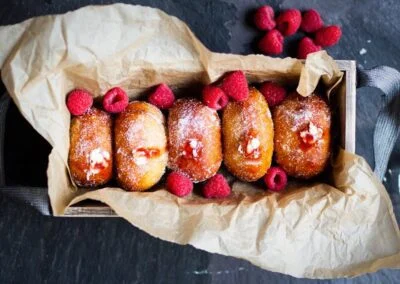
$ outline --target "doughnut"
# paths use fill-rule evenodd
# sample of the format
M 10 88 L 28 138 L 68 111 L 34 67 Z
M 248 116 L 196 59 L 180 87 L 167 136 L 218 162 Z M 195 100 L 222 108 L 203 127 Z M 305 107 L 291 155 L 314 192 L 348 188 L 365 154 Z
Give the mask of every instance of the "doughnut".
M 294 92 L 286 98 L 283 103 L 276 107 L 273 112 L 273 118 L 275 129 L 275 134 L 274 145 L 276 158 L 276 162 L 286 171 L 288 175 L 299 178 L 308 179 L 317 175 L 323 171 L 328 161 L 330 154 L 330 145 L 331 135 L 330 131 L 331 123 L 331 112 L 326 102 L 321 98 L 314 94 L 308 97 L 303 97 Z
M 144 102 L 134 101 L 129 104 L 125 110 L 118 115 L 115 121 L 114 132 L 114 144 L 116 175 L 117 182 L 126 190 L 131 191 L 145 191 L 157 183 L 164 174 L 168 159 L 167 141 L 164 116 L 158 108 L 148 103 Z
M 219 116 L 215 110 L 208 107 L 199 101 L 194 99 L 179 99 L 174 104 L 170 110 L 168 119 L 169 149 L 169 158 L 168 165 L 170 169 L 181 172 L 189 177 L 194 182 L 198 182 L 203 181 L 215 175 L 221 165 L 222 159 L 221 133 Z
M 224 162 L 227 168 L 233 175 L 242 180 L 251 182 L 259 179 L 264 176 L 271 165 L 273 150 L 273 146 L 274 128 L 268 104 L 262 94 L 254 88 L 250 88 L 249 96 L 247 100 L 240 102 L 229 102 L 223 112 L 222 121 L 224 148 Z
M 113 165 L 112 154 L 112 120 L 110 114 L 92 107 L 89 111 L 80 116 L 76 116 L 72 118 L 70 126 L 70 145 L 68 161 L 71 178 L 76 185 L 82 187 L 97 187 L 106 183 L 112 178 Z

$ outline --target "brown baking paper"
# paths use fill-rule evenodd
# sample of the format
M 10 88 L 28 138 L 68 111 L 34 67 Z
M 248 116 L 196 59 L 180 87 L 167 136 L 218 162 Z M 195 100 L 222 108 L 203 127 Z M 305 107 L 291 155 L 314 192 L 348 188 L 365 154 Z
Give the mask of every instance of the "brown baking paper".
M 323 51 L 310 56 L 305 63 L 291 58 L 279 59 L 256 55 L 245 56 L 213 53 L 204 47 L 183 22 L 156 9 L 118 4 L 110 6 L 88 7 L 63 15 L 41 17 L 28 20 L 20 24 L 0 28 L 0 63 L 3 81 L 22 114 L 53 147 L 49 160 L 48 173 L 49 194 L 54 215 L 62 215 L 66 207 L 85 199 L 94 199 L 108 204 L 117 214 L 153 236 L 180 244 L 189 244 L 207 251 L 245 259 L 265 269 L 299 277 L 324 278 L 352 276 L 386 267 L 399 267 L 400 236 L 390 200 L 383 185 L 378 181 L 364 159 L 341 149 L 333 163 L 331 184 L 291 185 L 286 194 L 268 193 L 252 184 L 232 181 L 233 195 L 227 199 L 209 200 L 194 194 L 186 198 L 179 198 L 170 194 L 160 185 L 152 192 L 126 192 L 119 188 L 105 188 L 91 191 L 76 189 L 72 186 L 67 169 L 70 116 L 65 104 L 66 94 L 74 88 L 83 87 L 99 98 L 112 86 L 122 86 L 132 99 L 143 93 L 150 87 L 164 81 L 179 91 L 190 85 L 210 83 L 220 78 L 225 71 L 243 69 L 251 82 L 271 80 L 300 83 L 297 89 L 302 95 L 307 95 L 314 90 L 321 77 L 329 90 L 338 84 L 342 76 L 333 60 Z

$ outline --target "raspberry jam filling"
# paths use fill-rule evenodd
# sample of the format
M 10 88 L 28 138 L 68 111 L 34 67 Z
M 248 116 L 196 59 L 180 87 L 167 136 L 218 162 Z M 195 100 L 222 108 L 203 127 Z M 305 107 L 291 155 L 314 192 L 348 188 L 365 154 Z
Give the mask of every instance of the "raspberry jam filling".
M 260 141 L 254 131 L 250 131 L 250 133 L 245 135 L 241 140 L 240 144 L 238 148 L 238 151 L 247 158 L 254 159 L 259 159 L 260 157 Z
M 187 158 L 195 159 L 199 157 L 201 154 L 203 146 L 201 142 L 199 140 L 195 139 L 188 139 L 186 143 L 184 144 L 184 148 L 181 154 Z
M 87 177 L 88 180 L 92 175 L 100 173 L 100 171 L 108 167 L 110 158 L 110 153 L 100 148 L 97 148 L 90 152 L 88 156 L 89 162 L 89 170 L 86 171 Z
M 311 122 L 310 121 L 308 128 L 309 129 L 304 130 L 299 133 L 300 137 L 305 145 L 310 145 L 310 146 L 316 143 L 321 139 L 323 134 L 323 130 Z
M 132 150 L 132 154 L 134 158 L 134 162 L 138 165 L 143 165 L 147 163 L 149 158 L 150 159 L 156 157 L 160 155 L 160 150 L 156 148 L 138 148 L 134 150 Z

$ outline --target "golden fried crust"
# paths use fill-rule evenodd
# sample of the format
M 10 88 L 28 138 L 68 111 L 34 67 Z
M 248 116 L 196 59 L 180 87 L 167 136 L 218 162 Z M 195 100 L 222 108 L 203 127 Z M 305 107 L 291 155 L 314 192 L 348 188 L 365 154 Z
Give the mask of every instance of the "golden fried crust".
M 273 117 L 275 128 L 275 150 L 277 163 L 291 176 L 307 179 L 317 175 L 323 171 L 328 161 L 330 153 L 330 146 L 331 136 L 330 132 L 331 122 L 331 113 L 329 108 L 325 101 L 316 95 L 312 95 L 305 98 L 295 93 L 287 97 L 284 102 L 275 108 L 273 112 Z
M 164 173 L 168 159 L 167 142 L 165 127 L 165 120 L 161 111 L 156 107 L 145 102 L 134 101 L 130 103 L 124 112 L 120 113 L 117 117 L 115 123 L 114 131 L 116 178 L 120 185 L 125 189 L 131 191 L 144 191 L 148 189 L 158 182 Z
M 251 87 L 248 100 L 241 102 L 230 102 L 224 110 L 222 119 L 223 129 L 224 153 L 224 162 L 229 171 L 238 178 L 244 181 L 254 181 L 261 178 L 267 171 L 271 164 L 273 149 L 273 145 L 274 129 L 270 111 L 267 102 L 260 92 L 254 88 Z
M 169 159 L 168 166 L 173 170 L 183 172 L 195 182 L 199 182 L 207 179 L 215 175 L 221 165 L 222 159 L 221 133 L 219 116 L 216 111 L 206 106 L 199 101 L 192 99 L 182 99 L 177 100 L 169 112 L 168 122 L 169 146 Z
M 73 117 L 71 121 L 70 130 L 70 145 L 68 162 L 71 176 L 76 185 L 83 187 L 96 187 L 106 183 L 112 178 L 112 167 L 113 163 L 112 158 L 112 120 L 110 114 L 95 108 L 93 108 L 86 113 L 80 116 Z

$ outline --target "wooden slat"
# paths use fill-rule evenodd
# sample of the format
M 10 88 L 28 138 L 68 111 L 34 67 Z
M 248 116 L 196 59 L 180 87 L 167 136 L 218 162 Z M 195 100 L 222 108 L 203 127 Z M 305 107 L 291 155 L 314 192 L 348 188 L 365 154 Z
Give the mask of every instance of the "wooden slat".
M 345 130 L 344 135 L 345 143 L 344 148 L 351 153 L 355 153 L 356 141 L 356 78 L 356 61 L 348 61 L 346 64 L 346 71 L 345 75 L 346 85 L 345 83 L 346 89 L 345 112 Z
M 104 204 L 100 203 L 98 204 L 100 205 L 90 206 L 79 206 L 81 205 L 73 206 L 67 208 L 63 216 L 68 217 L 119 217 L 111 208 Z

